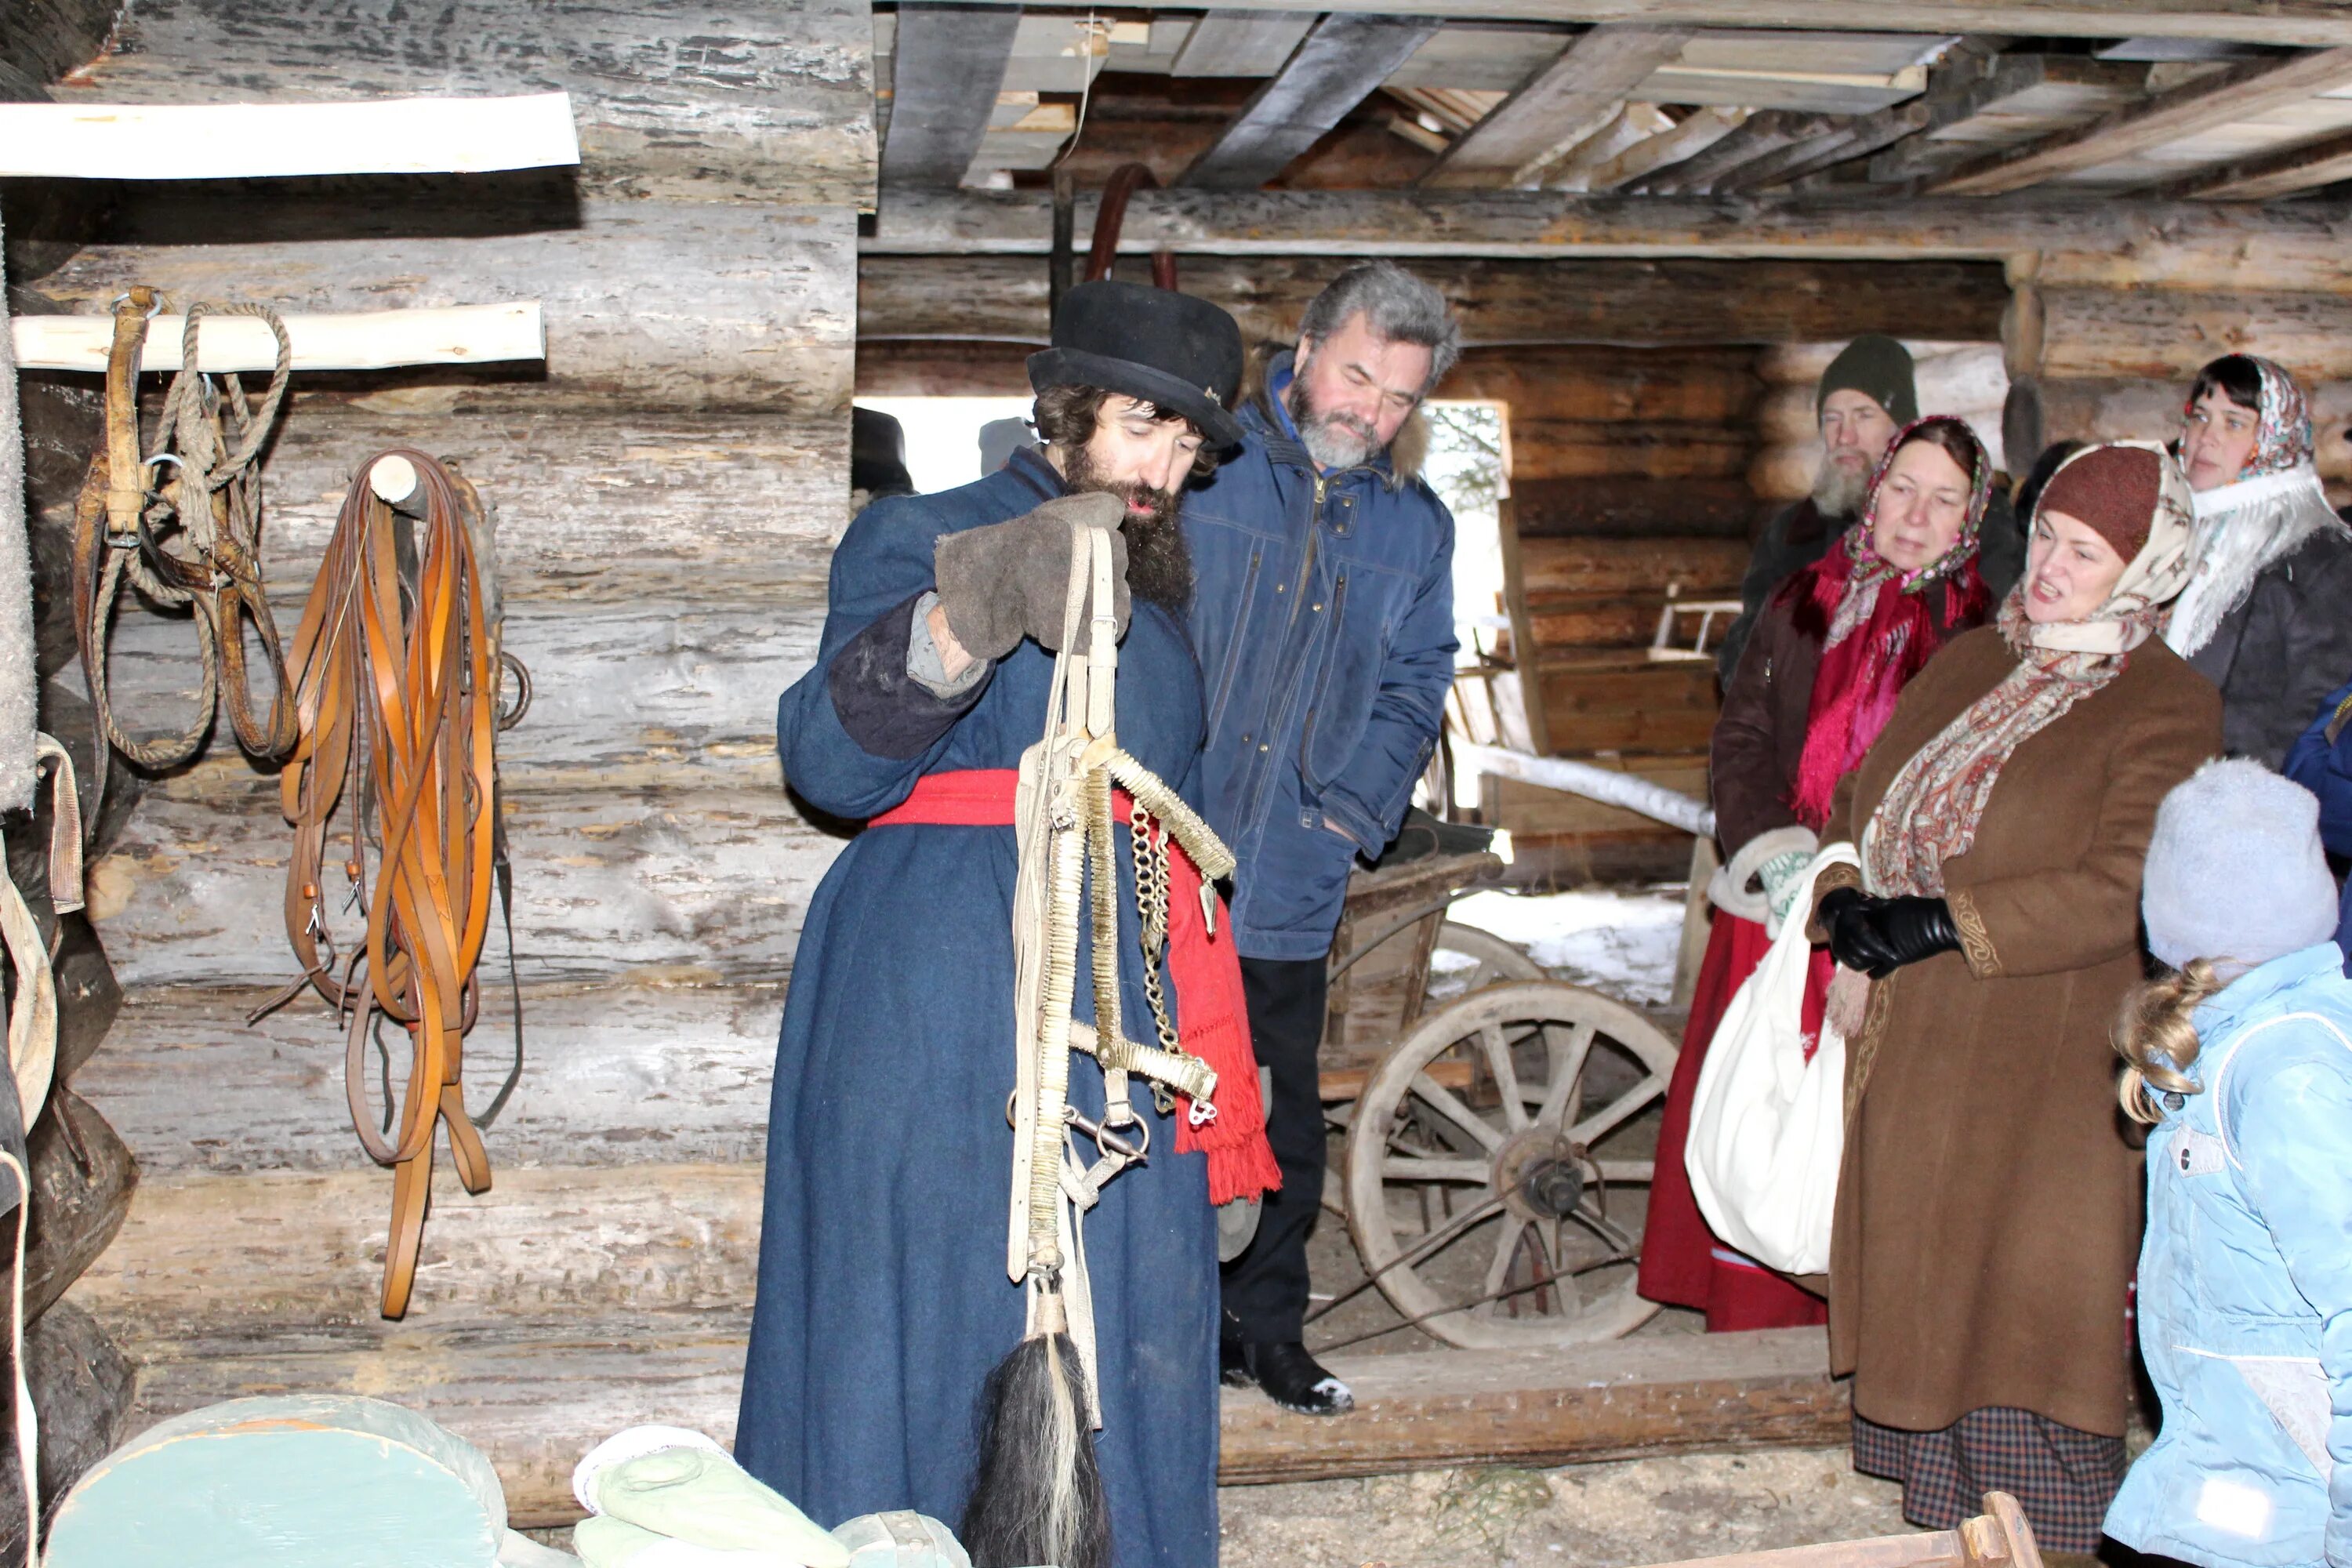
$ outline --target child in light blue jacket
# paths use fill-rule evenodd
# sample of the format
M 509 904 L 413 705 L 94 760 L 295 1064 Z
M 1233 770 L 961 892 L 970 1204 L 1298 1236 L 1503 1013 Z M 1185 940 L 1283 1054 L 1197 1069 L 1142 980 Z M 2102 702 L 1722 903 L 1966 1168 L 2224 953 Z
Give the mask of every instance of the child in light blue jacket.
M 2255 763 L 2212 762 L 2162 803 L 2146 864 L 2142 910 L 2151 952 L 2175 971 L 2137 994 L 2119 1028 L 2125 1110 L 2152 1127 L 2147 1145 L 2148 1218 L 2137 1283 L 2141 1347 L 2164 1412 L 2158 1439 L 2131 1469 L 2105 1521 L 2106 1533 L 2138 1551 L 2218 1568 L 2352 1567 L 2352 986 L 2334 942 L 2337 894 L 2320 847 L 2315 798 Z

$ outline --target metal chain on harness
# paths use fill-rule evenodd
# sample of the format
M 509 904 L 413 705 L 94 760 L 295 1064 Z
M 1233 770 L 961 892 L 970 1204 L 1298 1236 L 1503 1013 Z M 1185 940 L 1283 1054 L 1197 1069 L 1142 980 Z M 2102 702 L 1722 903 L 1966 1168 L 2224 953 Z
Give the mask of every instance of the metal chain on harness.
M 169 769 L 193 758 L 223 708 L 244 750 L 267 761 L 283 756 L 296 741 L 294 708 L 260 562 L 261 481 L 258 461 L 282 405 L 290 374 L 291 344 L 282 321 L 265 306 L 195 304 L 184 318 L 182 365 L 168 387 L 156 450 L 142 456 L 136 400 L 139 359 L 157 301 L 143 285 L 118 300 L 106 380 L 104 444 L 91 463 L 76 507 L 73 565 L 77 633 L 98 742 L 91 805 L 103 795 L 109 745 L 142 768 Z M 108 650 L 114 611 L 125 577 L 140 593 L 163 605 L 190 606 L 201 659 L 202 686 L 195 711 L 178 735 L 142 742 L 123 733 L 110 706 Z M 236 374 L 205 374 L 199 361 L 199 326 L 208 313 L 257 317 L 270 326 L 277 353 L 268 388 L 257 406 L 250 404 Z M 266 720 L 254 711 L 247 666 L 246 628 L 251 624 L 273 682 Z
M 1134 867 L 1142 956 L 1142 984 L 1152 1016 L 1160 1047 L 1172 1055 L 1183 1055 L 1176 1027 L 1169 1012 L 1160 970 L 1167 947 L 1171 906 L 1171 837 L 1167 828 L 1136 805 L 1129 813 L 1130 845 Z M 1163 1116 L 1174 1113 L 1175 1096 L 1163 1080 L 1150 1082 L 1156 1110 Z

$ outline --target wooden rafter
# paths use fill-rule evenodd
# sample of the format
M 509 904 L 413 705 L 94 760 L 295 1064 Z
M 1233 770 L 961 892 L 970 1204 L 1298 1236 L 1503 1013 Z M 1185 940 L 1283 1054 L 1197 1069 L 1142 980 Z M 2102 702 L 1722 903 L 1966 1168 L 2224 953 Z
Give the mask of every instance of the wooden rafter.
M 1213 189 L 1248 190 L 1265 184 L 1338 124 L 1439 28 L 1435 21 L 1421 17 L 1332 16 L 1319 21 L 1280 70 L 1261 88 L 1213 144 L 1182 174 L 1178 184 Z
M 1975 154 L 1970 142 L 1940 134 L 1988 116 L 2014 115 L 2020 108 L 2057 99 L 2062 101 L 2089 100 L 2113 109 L 2145 97 L 2146 66 L 2034 52 L 1962 56 L 1934 75 L 1921 101 L 1929 111 L 1928 123 L 1915 134 L 1894 142 L 1872 160 L 1868 176 L 1878 184 L 1904 184 L 1954 168 Z M 2069 117 L 2088 121 L 2097 110 L 2085 110 Z
M 2352 132 L 2344 132 L 2328 137 L 2199 172 L 2168 189 L 2168 195 L 2219 200 L 2264 201 L 2352 178 Z
M 1927 189 L 1948 194 L 1994 195 L 2019 190 L 2053 178 L 2117 162 L 2153 148 L 2305 100 L 2352 79 L 2352 46 L 2317 51 L 2283 60 L 2249 62 L 2164 93 L 2143 104 L 2115 111 L 2082 127 L 2018 149 L 2003 151 L 1929 181 Z
M 1001 89 L 1021 18 L 1018 10 L 908 0 L 898 7 L 890 121 L 881 156 L 881 181 L 893 187 L 952 188 L 961 183 L 985 134 Z
M 1654 173 L 1634 188 L 1654 194 L 1706 194 L 1752 163 L 1792 146 L 1810 144 L 1842 130 L 1840 117 L 1793 110 L 1771 110 L 1751 116 L 1739 129 L 1683 162 Z
M 1680 163 L 1740 128 L 1752 111 L 1743 108 L 1706 107 L 1697 110 L 1675 127 L 1633 146 L 1587 174 L 1584 189 L 1595 194 L 1613 191 L 1659 169 Z
M 1316 24 L 1318 14 L 1313 10 L 1221 8 L 1203 14 L 1171 62 L 1171 74 L 1176 77 L 1255 77 L 1267 75 L 1294 51 Z
M 1740 189 L 1759 188 L 1773 184 L 1790 184 L 1873 154 L 1892 144 L 1927 129 L 1932 122 L 1932 110 L 1917 100 L 1853 119 L 1832 145 L 1794 151 L 1796 154 L 1773 172 L 1771 179 L 1741 183 Z
M 1458 141 L 1422 183 L 1438 189 L 1513 185 L 1539 169 L 1557 152 L 1582 141 L 1616 113 L 1625 98 L 1659 67 L 1675 57 L 1692 34 L 1689 29 L 1613 24 L 1584 33 Z
M 2128 36 L 2214 39 L 2284 46 L 2325 47 L 2352 44 L 2352 10 L 2337 0 L 1327 0 L 1326 10 L 1349 13 L 1433 15 L 1447 20 L 1482 19 L 1602 24 L 1633 23 L 1697 27 L 1765 26 L 1778 28 L 2115 38 Z M 1287 10 L 1297 0 L 1225 0 L 1223 10 Z M 1020 5 L 1026 0 L 979 0 L 990 4 Z

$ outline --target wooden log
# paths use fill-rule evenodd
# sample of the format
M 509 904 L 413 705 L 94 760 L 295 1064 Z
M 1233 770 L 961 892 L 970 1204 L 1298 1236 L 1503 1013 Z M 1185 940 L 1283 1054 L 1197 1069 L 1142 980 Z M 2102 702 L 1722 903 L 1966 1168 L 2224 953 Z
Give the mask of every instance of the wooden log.
M 1696 110 L 1674 128 L 1630 146 L 1586 174 L 1582 189 L 1595 193 L 1615 192 L 1654 172 L 1690 158 L 1739 128 L 1752 111 L 1745 108 L 1706 106 Z
M 2134 155 L 2231 124 L 2252 121 L 2340 87 L 2352 78 L 2352 48 L 2335 48 L 2284 58 L 2249 61 L 2161 93 L 2145 103 L 2118 110 L 2090 123 L 2016 149 L 2001 150 L 1929 182 L 1930 189 L 1949 194 L 1996 195 L 2015 191 L 2051 179 L 2130 160 Z
M 1931 397 L 1970 407 L 1990 405 L 2000 400 L 1995 387 L 2001 374 L 1998 345 L 1985 340 L 1970 341 L 1918 338 L 1897 333 L 1915 361 L 1915 378 L 1925 378 L 1919 388 L 1924 404 Z M 1775 345 L 1756 357 L 1755 373 L 1769 385 L 1813 388 L 1834 358 L 1851 341 L 1850 334 L 1828 341 Z M 1948 384 L 1937 378 L 1949 376 Z
M 1670 752 L 1703 750 L 1708 742 L 1718 705 L 1712 663 L 1634 664 L 1612 657 L 1564 667 L 1548 659 L 1539 668 L 1551 752 L 1569 756 L 1598 752 Z
M 1619 111 L 1626 97 L 1656 69 L 1675 58 L 1692 36 L 1688 29 L 1615 23 L 1597 26 L 1570 41 L 1565 49 L 1458 139 L 1423 180 L 1433 189 L 1516 185 L 1539 175 L 1544 164 L 1570 150 Z
M 1621 153 L 1676 129 L 1675 121 L 1656 104 L 1629 100 L 1601 129 L 1577 144 L 1544 168 L 1540 180 L 1546 188 L 1582 191 L 1596 188 L 1591 184 L 1594 172 L 1612 163 Z
M 381 0 L 297 0 L 256 16 L 205 5 L 142 12 L 123 18 L 105 53 L 54 89 L 60 103 L 211 104 L 231 100 L 281 102 L 569 90 L 577 114 L 584 186 L 627 195 L 720 200 L 751 197 L 870 208 L 876 172 L 872 28 L 866 6 L 819 0 L 737 6 L 666 0 L 627 16 L 589 5 L 467 0 L 427 13 Z
M 1605 423 L 1514 417 L 1510 426 L 1510 458 L 1514 482 L 1615 477 L 1658 479 L 1723 479 L 1744 472 L 1755 442 L 1747 431 L 1696 422 L 1637 421 Z
M 810 824 L 782 791 L 645 786 L 545 794 L 515 788 L 507 798 L 507 827 L 516 869 L 514 921 L 520 971 L 527 980 L 585 980 L 625 971 L 674 983 L 772 980 L 788 971 L 809 898 L 841 841 Z M 290 842 L 271 781 L 257 781 L 241 803 L 224 792 L 195 800 L 150 795 L 114 852 L 92 868 L 93 889 L 107 906 L 95 919 L 126 984 L 280 984 L 295 971 L 282 931 L 283 879 Z M 502 965 L 503 935 L 492 937 L 486 963 Z
M 1658 21 L 1712 27 L 1756 26 L 1780 29 L 1881 30 L 1933 33 L 1990 32 L 2024 36 L 2114 37 L 2126 36 L 2208 38 L 2293 45 L 2327 45 L 2352 41 L 2352 26 L 2327 0 L 2190 0 L 2155 10 L 2144 0 L 1349 0 L 1339 9 L 1360 13 L 1414 12 L 1447 17 L 1565 22 Z M 1224 10 L 1282 10 L 1297 0 L 1234 0 Z
M 824 615 L 821 587 L 814 582 L 730 584 L 702 598 L 692 577 L 615 571 L 604 575 L 595 600 L 550 595 L 548 583 L 533 578 L 508 601 L 504 647 L 523 660 L 532 674 L 532 704 L 522 723 L 498 737 L 501 771 L 509 792 L 690 786 L 698 781 L 726 789 L 777 789 L 782 783 L 774 751 L 776 700 L 813 660 Z M 200 669 L 188 626 L 144 611 L 125 609 L 115 645 L 110 687 L 120 721 L 134 734 L 179 723 L 196 696 Z M 224 798 L 231 810 L 246 809 L 257 774 L 223 741 L 205 762 L 163 787 L 192 805 Z M 276 616 L 282 626 L 293 626 L 301 600 L 281 592 Z M 307 589 L 290 571 L 278 576 L 281 591 Z M 811 552 L 811 566 L 822 570 L 823 553 Z
M 1745 425 L 1762 389 L 1752 371 L 1752 353 L 1738 348 L 1685 348 L 1600 352 L 1589 346 L 1514 346 L 1470 350 L 1458 361 L 1444 389 L 1448 396 L 1496 401 L 1507 405 L 1515 428 L 1524 418 L 1593 422 L 1681 421 L 1729 426 Z
M 332 238 L 241 238 L 226 244 L 185 198 L 142 206 L 139 242 L 90 247 L 27 288 L 56 312 L 105 316 L 112 300 L 135 282 L 155 286 L 172 304 L 240 300 L 298 314 L 431 309 L 536 300 L 544 308 L 548 391 L 596 408 L 701 407 L 833 414 L 848 395 L 856 307 L 851 258 L 854 217 L 848 210 L 642 202 L 583 202 L 574 228 L 513 234 Z
M 1350 113 L 1439 29 L 1432 18 L 1337 16 L 1323 17 L 1206 152 L 1184 172 L 1181 184 L 1215 189 L 1254 189 L 1273 179 Z
M 1560 480 L 1529 479 L 1514 482 L 1514 497 L 1520 513 L 1522 533 L 1528 536 L 1573 536 L 1597 539 L 1636 539 L 1661 536 L 1746 541 L 1757 507 L 1748 482 L 1737 478 L 1654 479 L 1614 477 Z
M 559 92 L 501 97 L 422 97 L 338 103 L 162 105 L 73 102 L 0 106 L 0 178 L 193 180 L 299 175 L 468 173 L 577 164 L 581 158 L 569 96 Z
M 1531 598 L 1559 595 L 1663 592 L 1670 585 L 1680 585 L 1685 597 L 1714 596 L 1714 590 L 1737 584 L 1746 567 L 1748 551 L 1744 541 L 1685 538 L 1542 538 L 1523 535 L 1521 555 L 1524 584 Z
M 1584 595 L 1554 597 L 1530 606 L 1531 630 L 1536 646 L 1544 648 L 1640 648 L 1651 643 L 1665 597 L 1662 594 L 1637 595 Z
M 493 306 L 462 306 L 450 309 L 280 317 L 288 335 L 291 368 L 298 370 L 372 370 L 425 364 L 467 364 L 545 359 L 544 331 L 536 300 Z M 105 373 L 112 337 L 111 318 L 52 316 L 14 317 L 10 324 L 18 368 Z M 267 322 L 252 317 L 211 316 L 199 322 L 198 362 L 207 373 L 271 371 L 276 363 L 276 342 Z M 142 372 L 169 373 L 182 368 L 185 317 L 161 314 L 152 320 L 140 361 Z
M 2044 316 L 2043 374 L 2051 380 L 2188 377 L 2211 358 L 2238 351 L 2274 358 L 2305 384 L 2352 377 L 2352 299 L 2334 294 L 2276 292 L 2252 288 L 2227 293 L 2095 289 L 2042 285 L 2041 289 Z
M 1809 143 L 1834 132 L 1839 123 L 1834 116 L 1774 109 L 1750 117 L 1737 131 L 1714 142 L 1682 163 L 1658 170 L 1635 184 L 1635 190 L 1660 195 L 1707 193 L 1749 164 L 1797 143 Z
M 1444 1351 L 1331 1358 L 1356 1393 L 1357 1412 L 1337 1423 L 1287 1415 L 1254 1390 L 1224 1393 L 1220 1481 L 1256 1484 L 1392 1473 L 1462 1462 L 1553 1465 L 1680 1452 L 1842 1442 L 1848 1420 L 1843 1385 L 1829 1379 L 1819 1332 L 1790 1331 L 1628 1340 L 1549 1352 Z M 360 1389 L 413 1406 L 484 1448 L 499 1471 L 514 1526 L 562 1526 L 579 1516 L 569 1478 L 581 1452 L 614 1430 L 642 1421 L 667 1421 L 731 1440 L 740 1394 L 743 1330 L 737 1317 L 574 1320 L 520 1343 L 465 1334 L 395 1329 L 376 1347 L 278 1351 L 267 1344 L 215 1343 L 192 1355 L 163 1343 L 146 1349 L 137 1415 L 142 1421 L 247 1393 L 303 1389 Z
M 1748 258 L 1998 260 L 2033 249 L 2088 268 L 2133 268 L 2169 287 L 2352 289 L 2341 259 L 2352 234 L 2352 205 L 2334 201 L 2264 207 L 2200 202 L 1886 199 L 1883 195 L 1663 198 L 1639 202 L 1553 192 L 1276 191 L 1218 193 L 1171 190 L 1138 194 L 1121 232 L 1122 255 L 1169 247 L 1189 254 L 1511 258 L 1717 256 Z M 1046 254 L 1053 212 L 1048 193 L 965 192 L 894 198 L 859 243 L 861 254 Z M 1094 199 L 1081 196 L 1076 213 L 1081 231 L 1094 220 Z
M 1515 846 L 1521 836 L 1655 834 L 1687 845 L 1690 834 L 1626 809 L 1507 777 L 1492 777 L 1487 799 L 1495 805 L 1496 824 L 1512 833 Z M 1704 754 L 1626 759 L 1623 770 L 1698 800 L 1706 799 L 1707 766 Z
M 2219 167 L 2196 173 L 2167 190 L 2174 197 L 2197 197 L 2209 200 L 2264 201 L 2352 178 L 2352 132 L 2340 132 L 2314 142 L 2294 145 L 2284 151 L 2261 153 Z
M 914 341 L 861 338 L 856 350 L 856 393 L 857 396 L 1029 396 L 1032 393 L 1025 362 L 1036 346 L 1026 342 Z
M 1904 329 L 1920 321 L 1993 337 L 2008 290 L 1997 268 L 1984 263 L 1870 264 L 1793 261 L 1431 259 L 1412 266 L 1445 294 L 1460 316 L 1466 343 L 1508 345 L 1588 343 L 1708 346 L 1811 340 L 1829 333 Z M 865 256 L 860 262 L 859 339 L 996 339 L 1041 345 L 1048 339 L 1044 268 L 1027 258 Z M 1289 340 L 1308 300 L 1355 258 L 1340 253 L 1320 258 L 1181 256 L 1178 269 L 1184 288 L 1234 312 L 1248 337 Z
M 763 1156 L 782 991 L 782 984 L 665 984 L 649 976 L 625 975 L 583 985 L 530 984 L 524 988 L 525 1066 L 513 1098 L 484 1138 L 499 1173 L 534 1167 L 604 1168 L 653 1161 L 670 1165 L 753 1163 Z M 262 988 L 146 987 L 133 994 L 107 1045 L 76 1080 L 156 1180 L 197 1173 L 375 1172 L 348 1123 L 343 1094 L 341 1031 L 322 1003 L 304 995 L 252 1024 L 247 1016 L 270 992 Z M 471 1102 L 484 1106 L 507 1075 L 511 1059 L 510 1005 L 500 961 L 485 973 L 483 1020 L 469 1037 L 466 1083 Z
M 2171 440 L 2179 435 L 2189 379 L 2160 380 L 2053 381 L 2042 384 L 2048 439 Z M 2352 382 L 2336 381 L 2304 387 L 2314 427 L 2315 464 L 2324 480 L 2352 481 L 2352 439 L 2347 439 L 2347 426 L 2352 424 Z

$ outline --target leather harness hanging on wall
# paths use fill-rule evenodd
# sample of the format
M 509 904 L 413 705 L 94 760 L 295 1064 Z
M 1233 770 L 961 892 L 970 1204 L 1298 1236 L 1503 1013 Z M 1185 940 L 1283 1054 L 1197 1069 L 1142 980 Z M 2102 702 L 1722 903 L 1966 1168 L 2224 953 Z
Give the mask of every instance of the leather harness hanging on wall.
M 92 704 L 97 742 L 90 809 L 103 797 L 109 745 L 149 770 L 173 768 L 194 758 L 223 706 L 241 746 L 258 758 L 274 761 L 292 746 L 296 729 L 278 631 L 268 605 L 259 553 L 261 489 L 258 458 L 283 400 L 290 371 L 290 343 L 282 321 L 265 307 L 194 305 L 187 312 L 181 368 L 169 385 L 156 452 L 142 457 L 136 398 L 140 355 L 156 300 L 142 285 L 118 300 L 105 384 L 105 442 L 90 465 L 76 507 L 73 563 L 77 638 Z M 189 605 L 202 662 L 202 691 L 194 715 L 176 736 L 142 742 L 122 733 L 110 704 L 108 648 L 113 611 L 126 575 L 141 593 L 165 605 Z M 198 366 L 198 325 L 208 312 L 263 318 L 277 339 L 277 357 L 269 385 L 257 407 L 249 404 L 236 374 L 207 375 Z M 245 634 L 250 622 L 274 681 L 266 720 L 255 713 L 248 685 Z M 168 469 L 168 476 L 150 489 L 150 469 Z
M 477 548 L 482 509 L 469 484 L 422 452 L 401 447 L 363 463 L 346 499 L 290 649 L 299 735 L 281 779 L 283 811 L 297 831 L 285 891 L 285 924 L 307 981 L 348 1018 L 346 1089 L 355 1128 L 370 1156 L 395 1171 L 382 1300 L 383 1316 L 400 1318 L 411 1293 L 427 1203 L 436 1125 L 446 1122 L 455 1170 L 468 1193 L 486 1192 L 492 1179 L 487 1155 L 461 1093 L 462 1037 L 478 1016 L 476 969 L 485 940 L 494 880 L 503 874 L 494 748 L 501 651 L 484 606 L 488 587 Z M 394 1132 L 380 1131 L 367 1103 L 366 1048 L 379 1013 L 404 1027 L 411 1039 L 411 1068 Z M 341 813 L 344 905 L 366 909 L 366 937 L 340 958 L 330 932 L 325 865 L 331 829 Z M 414 550 L 406 549 L 405 521 L 370 488 L 368 474 L 387 455 L 405 458 L 415 469 Z

